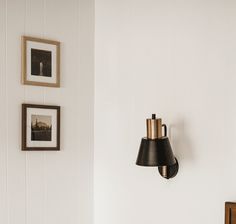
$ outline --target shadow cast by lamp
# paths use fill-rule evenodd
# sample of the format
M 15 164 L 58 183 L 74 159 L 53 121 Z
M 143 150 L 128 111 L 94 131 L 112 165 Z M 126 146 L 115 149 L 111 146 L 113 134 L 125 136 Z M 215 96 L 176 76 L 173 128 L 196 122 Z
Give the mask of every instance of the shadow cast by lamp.
M 178 121 L 173 124 L 169 125 L 169 137 L 171 141 L 174 146 L 174 151 L 175 153 L 180 159 L 184 157 L 185 159 L 185 161 L 192 161 L 194 157 L 192 148 L 193 148 L 190 137 L 188 135 L 187 126 L 183 119 L 179 119 Z

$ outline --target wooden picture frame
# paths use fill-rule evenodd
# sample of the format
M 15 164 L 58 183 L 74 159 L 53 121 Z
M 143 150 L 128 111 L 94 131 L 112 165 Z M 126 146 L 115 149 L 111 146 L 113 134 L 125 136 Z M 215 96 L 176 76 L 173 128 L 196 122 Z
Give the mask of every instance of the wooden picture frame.
M 236 224 L 236 202 L 226 202 L 225 205 L 225 224 Z
M 43 86 L 50 87 L 60 87 L 60 42 L 57 41 L 38 38 L 26 36 L 22 36 L 22 84 L 27 85 Z
M 60 106 L 43 105 L 29 104 L 22 104 L 22 151 L 41 151 L 56 150 L 60 150 Z

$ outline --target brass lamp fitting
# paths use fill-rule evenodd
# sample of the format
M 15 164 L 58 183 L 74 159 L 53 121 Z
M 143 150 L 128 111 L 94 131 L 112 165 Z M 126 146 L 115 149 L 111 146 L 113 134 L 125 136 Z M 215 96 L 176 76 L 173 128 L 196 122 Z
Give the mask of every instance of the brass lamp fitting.
M 152 114 L 152 118 L 150 119 L 146 119 L 147 133 L 147 138 L 150 139 L 154 139 L 161 138 L 162 136 L 162 119 L 160 118 L 156 118 L 156 115 L 154 114 Z

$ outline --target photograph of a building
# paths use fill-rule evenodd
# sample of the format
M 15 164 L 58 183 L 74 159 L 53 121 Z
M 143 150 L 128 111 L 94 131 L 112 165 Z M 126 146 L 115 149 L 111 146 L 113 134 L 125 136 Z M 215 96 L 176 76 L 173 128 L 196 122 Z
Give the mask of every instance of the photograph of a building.
M 51 116 L 39 115 L 32 115 L 31 118 L 32 122 L 31 123 L 31 140 L 34 141 L 51 141 L 52 137 L 52 133 Z

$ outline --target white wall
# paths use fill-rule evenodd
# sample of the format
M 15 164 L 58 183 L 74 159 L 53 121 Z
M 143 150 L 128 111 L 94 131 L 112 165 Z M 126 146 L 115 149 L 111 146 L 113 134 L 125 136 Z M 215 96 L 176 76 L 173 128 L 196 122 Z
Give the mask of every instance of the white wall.
M 143 0 L 96 0 L 95 13 L 95 157 L 94 170 L 95 224 L 142 224 L 146 223 L 153 224 L 159 223 L 166 224 L 176 223 L 181 224 L 220 224 L 224 222 L 224 202 L 236 200 L 236 182 L 235 178 L 236 162 L 236 103 L 236 68 L 235 64 L 236 52 L 236 2 L 232 0 L 222 1 L 200 0 L 181 1 Z M 169 127 L 169 134 L 172 145 L 180 164 L 180 169 L 178 174 L 174 179 L 166 180 L 159 175 L 156 168 L 146 168 L 135 166 L 136 158 L 141 138 L 146 135 L 145 119 L 156 112 Z
M 0 114 L 0 224 L 7 224 L 91 224 L 93 220 L 93 102 L 94 89 L 93 84 L 94 18 L 94 0 L 0 0 Z M 60 89 L 20 85 L 21 69 L 21 35 L 28 35 L 61 41 L 61 77 L 62 85 Z M 21 106 L 22 102 L 45 104 L 55 104 L 61 106 L 61 152 L 21 152 Z

